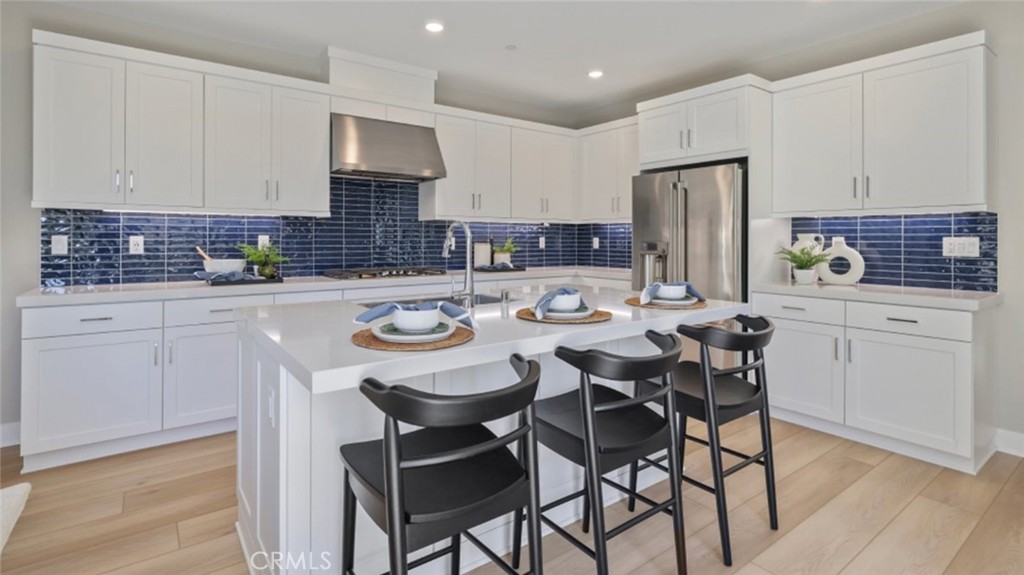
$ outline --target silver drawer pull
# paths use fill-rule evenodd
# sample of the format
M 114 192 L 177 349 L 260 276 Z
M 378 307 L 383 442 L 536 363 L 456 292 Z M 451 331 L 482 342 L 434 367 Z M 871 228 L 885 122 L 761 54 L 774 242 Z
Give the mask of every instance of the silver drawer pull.
M 113 316 L 107 316 L 105 317 L 80 318 L 80 322 L 92 322 L 109 321 L 113 320 Z
M 782 305 L 781 308 L 784 309 L 798 311 L 807 311 L 806 308 L 801 307 L 791 306 Z
M 886 319 L 889 321 L 902 323 L 915 324 L 919 324 L 918 320 L 900 318 L 888 317 Z
M 222 308 L 218 309 L 213 309 L 209 310 L 209 313 L 221 313 L 230 312 L 234 311 L 234 308 Z

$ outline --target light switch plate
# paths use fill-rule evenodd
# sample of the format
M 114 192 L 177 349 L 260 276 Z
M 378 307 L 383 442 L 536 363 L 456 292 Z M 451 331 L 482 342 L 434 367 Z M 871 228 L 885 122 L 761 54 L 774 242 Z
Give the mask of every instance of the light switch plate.
M 957 238 L 951 237 L 942 237 L 942 255 L 945 257 L 955 257 L 957 254 L 957 243 L 956 242 Z
M 140 255 L 145 253 L 144 236 L 139 235 L 137 236 L 129 236 L 129 253 L 133 255 Z
M 980 238 L 976 237 L 962 237 L 964 238 L 957 238 L 962 241 L 963 248 L 960 253 L 964 257 L 971 257 L 975 258 L 980 257 Z
M 51 238 L 51 255 L 68 255 L 69 251 L 68 240 L 68 235 L 53 235 Z
M 596 250 L 596 249 L 600 249 L 600 241 L 599 237 L 593 237 L 592 240 L 592 248 Z
M 943 257 L 966 257 L 975 258 L 980 257 L 980 238 L 976 237 L 943 237 Z
M 258 243 L 257 247 L 261 249 L 270 245 L 270 235 L 258 235 Z
M 546 240 L 545 236 L 540 236 L 538 241 L 538 245 L 539 249 L 543 250 L 546 249 Z

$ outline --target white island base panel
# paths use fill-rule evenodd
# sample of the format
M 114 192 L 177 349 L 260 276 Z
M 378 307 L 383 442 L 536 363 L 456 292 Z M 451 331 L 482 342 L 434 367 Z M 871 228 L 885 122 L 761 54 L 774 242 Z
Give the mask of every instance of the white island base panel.
M 384 380 L 442 394 L 474 393 L 509 386 L 518 379 L 506 360 L 511 354 L 535 347 L 538 340 L 548 345 L 546 352 L 528 354 L 542 364 L 539 397 L 549 397 L 578 387 L 578 373 L 551 354 L 557 345 L 591 347 L 629 355 L 649 355 L 657 351 L 642 335 L 648 328 L 667 333 L 680 323 L 701 323 L 728 318 L 749 311 L 746 303 L 712 302 L 706 310 L 675 312 L 631 308 L 621 303 L 630 293 L 614 290 L 583 290 L 586 301 L 616 314 L 607 324 L 556 326 L 500 317 L 499 306 L 482 306 L 476 310 L 481 332 L 471 343 L 447 350 L 420 353 L 374 352 L 375 361 L 345 341 L 357 328 L 350 319 L 362 309 L 348 302 L 317 304 L 303 312 L 294 306 L 254 309 L 248 321 L 239 324 L 241 354 L 238 451 L 238 531 L 253 572 L 280 574 L 340 573 L 343 468 L 338 448 L 345 443 L 380 438 L 385 417 L 356 389 L 361 379 L 377 372 L 414 374 Z M 543 447 L 539 452 L 542 503 L 583 488 L 582 470 Z M 361 509 L 357 516 L 356 573 L 371 574 L 387 572 L 387 537 Z M 302 340 L 301 348 L 332 340 L 339 349 L 320 348 L 330 359 L 316 369 L 297 371 L 289 332 Z M 500 554 L 511 549 L 511 515 L 474 528 L 473 533 Z M 563 525 L 576 521 L 582 514 L 582 501 L 553 510 L 548 516 Z M 467 572 L 487 561 L 471 544 L 462 546 L 462 571 Z M 417 570 L 426 574 L 449 573 L 448 560 L 443 558 Z M 317 390 L 311 382 L 328 383 L 315 372 L 345 372 L 347 381 L 335 380 Z M 651 469 L 640 475 L 641 488 L 664 479 L 664 473 Z M 478 357 L 480 364 L 446 370 L 437 368 L 437 361 L 460 365 L 470 357 Z M 297 314 L 320 318 L 302 332 Z M 511 429 L 512 417 L 491 425 L 497 432 Z M 606 504 L 621 499 L 620 493 L 605 488 Z M 501 361 L 492 359 L 495 346 L 501 344 Z M 420 549 L 412 557 L 434 550 Z M 357 366 L 345 358 L 359 358 Z M 617 474 L 625 481 L 626 468 Z M 407 361 L 419 355 L 424 361 Z

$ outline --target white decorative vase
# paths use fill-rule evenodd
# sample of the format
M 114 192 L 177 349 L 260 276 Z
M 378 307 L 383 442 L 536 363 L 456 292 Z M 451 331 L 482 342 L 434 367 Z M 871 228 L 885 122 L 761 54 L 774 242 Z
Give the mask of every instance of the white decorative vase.
M 797 241 L 791 246 L 791 250 L 797 252 L 805 248 L 810 248 L 813 254 L 819 254 L 824 248 L 824 236 L 817 234 L 797 234 Z
M 850 262 L 850 269 L 845 274 L 838 274 L 832 271 L 828 262 L 818 264 L 815 269 L 823 282 L 838 285 L 853 285 L 860 281 L 865 272 L 865 262 L 860 253 L 846 244 L 844 237 L 832 237 L 832 246 L 823 252 L 831 255 L 832 260 L 844 258 Z
M 499 264 L 503 262 L 507 263 L 511 265 L 511 260 L 512 254 L 505 252 L 495 252 L 493 255 L 493 264 Z
M 818 277 L 816 270 L 812 268 L 806 270 L 794 269 L 793 273 L 797 284 L 802 285 L 811 285 L 816 283 Z

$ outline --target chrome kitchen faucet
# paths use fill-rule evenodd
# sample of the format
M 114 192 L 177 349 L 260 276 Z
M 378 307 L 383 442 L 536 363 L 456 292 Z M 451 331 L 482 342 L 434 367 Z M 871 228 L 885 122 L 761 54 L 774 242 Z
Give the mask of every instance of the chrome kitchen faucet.
M 465 236 L 466 265 L 463 290 L 459 292 L 455 292 L 453 286 L 452 297 L 460 297 L 464 299 L 466 309 L 471 309 L 475 304 L 475 290 L 473 274 L 473 267 L 472 234 L 469 226 L 466 222 L 460 221 L 454 221 L 449 226 L 447 230 L 442 253 L 442 257 L 446 259 L 450 258 L 451 251 L 455 243 L 454 231 L 457 226 L 461 226 L 464 232 Z

